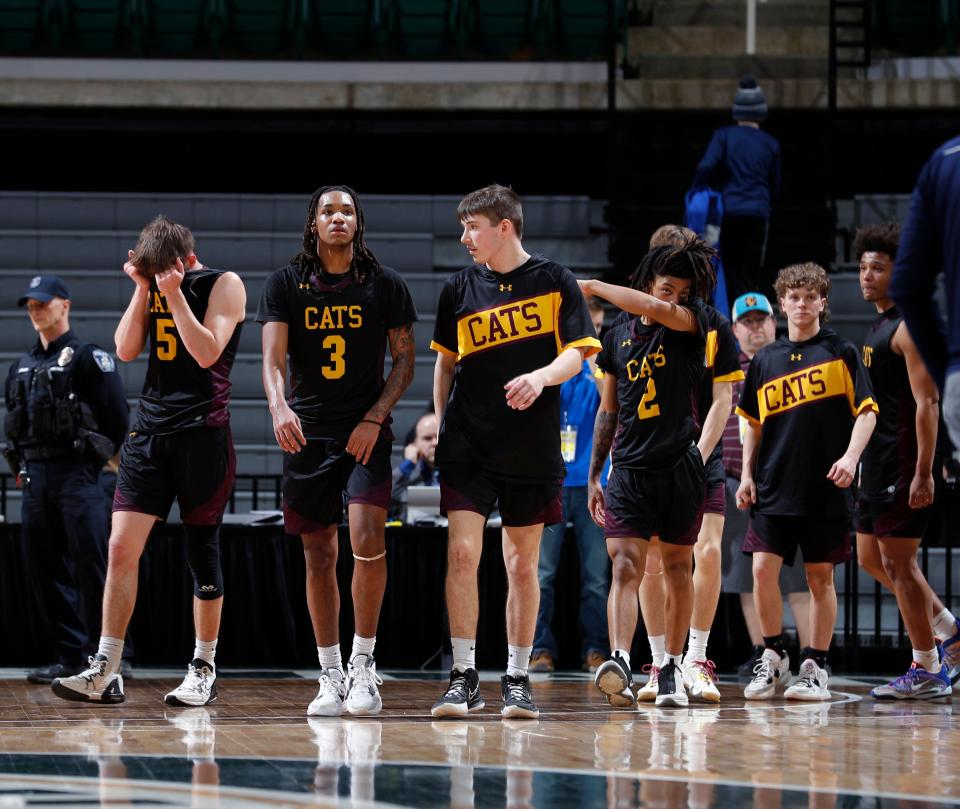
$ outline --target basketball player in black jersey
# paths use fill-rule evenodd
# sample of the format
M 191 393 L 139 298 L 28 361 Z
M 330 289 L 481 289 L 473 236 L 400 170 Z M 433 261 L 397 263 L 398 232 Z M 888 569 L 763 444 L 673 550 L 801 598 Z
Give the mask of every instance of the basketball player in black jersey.
M 706 372 L 696 398 L 697 420 L 701 428 L 697 443 L 706 461 L 707 485 L 703 519 L 694 550 L 694 595 L 687 650 L 682 665 L 685 685 L 693 700 L 714 703 L 720 700 L 714 663 L 707 657 L 707 645 L 719 598 L 721 582 L 721 544 L 726 506 L 725 485 L 720 442 L 726 420 L 733 409 L 733 382 L 742 381 L 744 377 L 732 328 L 727 318 L 712 306 L 704 304 L 709 326 L 705 351 Z M 644 575 L 640 588 L 640 607 L 652 654 L 648 681 L 637 692 L 638 701 L 655 701 L 658 691 L 659 664 L 665 650 L 665 591 L 658 542 L 652 542 L 648 550 Z M 650 249 L 665 245 L 680 246 L 697 236 L 690 228 L 669 224 L 657 229 L 650 238 Z
M 452 275 L 441 290 L 432 348 L 438 353 L 433 386 L 435 406 L 441 425 L 436 457 L 440 472 L 441 504 L 449 516 L 448 569 L 445 589 L 454 659 L 448 689 L 431 709 L 434 717 L 463 717 L 484 707 L 475 660 L 479 599 L 477 576 L 487 515 L 498 504 L 503 526 L 502 547 L 509 585 L 506 608 L 508 651 L 507 674 L 501 679 L 502 715 L 507 718 L 536 718 L 540 712 L 531 695 L 528 670 L 536 624 L 540 592 L 537 572 L 540 540 L 544 524 L 560 522 L 561 484 L 565 472 L 560 452 L 560 384 L 581 372 L 584 357 L 594 355 L 600 346 L 590 314 L 571 271 L 542 256 L 525 252 L 522 245 L 523 214 L 520 199 L 513 190 L 495 184 L 469 194 L 459 204 L 457 214 L 463 228 L 461 240 L 475 263 Z
M 594 294 L 638 315 L 607 332 L 597 366 L 606 373 L 596 422 L 588 487 L 590 508 L 596 522 L 604 526 L 608 552 L 613 562 L 613 579 L 608 605 L 612 657 L 597 669 L 596 683 L 613 705 L 624 707 L 634 704 L 629 656 L 638 617 L 638 598 L 649 542 L 658 538 L 667 594 L 665 654 L 656 664 L 660 669 L 656 705 L 684 706 L 689 702 L 681 670 L 681 658 L 690 623 L 693 600 L 692 563 L 694 546 L 701 525 L 705 495 L 705 458 L 713 447 L 701 450 L 696 443 L 700 431 L 694 404 L 704 376 L 708 317 L 701 302 L 713 288 L 712 250 L 698 239 L 689 239 L 680 246 L 659 246 L 646 254 L 631 280 L 632 290 L 595 281 L 580 282 L 584 294 Z M 613 465 L 605 495 L 600 485 L 599 475 L 611 446 Z
M 742 477 L 736 496 L 739 509 L 754 508 L 742 552 L 753 555 L 754 599 L 766 647 L 743 694 L 748 699 L 769 699 L 790 676 L 789 659 L 784 648 L 779 575 L 783 564 L 793 564 L 800 549 L 811 593 L 810 619 L 812 647 L 802 650 L 799 677 L 783 694 L 788 699 L 819 701 L 830 700 L 826 660 L 836 621 L 837 597 L 834 585 L 834 566 L 850 558 L 848 490 L 875 425 L 877 407 L 867 372 L 855 346 L 824 326 L 830 283 L 825 270 L 812 262 L 781 269 L 774 288 L 788 323 L 788 334 L 758 351 L 751 363 L 736 412 L 749 422 L 744 436 Z
M 161 216 L 145 227 L 123 270 L 135 284 L 132 298 L 114 334 L 118 359 L 128 362 L 137 358 L 150 338 L 147 371 L 134 426 L 123 445 L 114 502 L 100 645 L 86 672 L 53 682 L 53 692 L 64 699 L 116 704 L 125 700 L 119 667 L 123 641 L 136 599 L 139 560 L 153 524 L 167 515 L 174 499 L 178 500 L 186 538 L 187 559 L 194 579 L 193 612 L 197 643 L 183 683 L 164 697 L 170 705 L 201 706 L 216 698 L 215 655 L 223 598 L 218 539 L 219 527 L 235 476 L 235 460 L 229 428 L 229 378 L 245 313 L 246 294 L 237 274 L 205 268 L 198 260 L 190 230 Z
M 307 599 L 322 669 L 319 693 L 306 710 L 309 716 L 338 716 L 345 710 L 356 715 L 378 714 L 382 707 L 373 653 L 386 580 L 385 521 L 391 493 L 391 411 L 413 378 L 415 355 L 412 326 L 417 317 L 407 285 L 395 271 L 382 265 L 364 244 L 364 215 L 356 193 L 347 186 L 323 186 L 313 194 L 307 212 L 301 252 L 267 279 L 255 319 L 263 324 L 263 379 L 277 442 L 284 451 L 283 510 L 287 532 L 302 537 L 307 571 Z M 342 667 L 339 637 L 339 594 L 337 581 L 338 529 L 346 495 L 354 563 L 352 588 L 355 634 L 346 678 Z M 384 381 L 384 359 L 388 343 L 393 367 Z M 285 389 L 289 357 L 291 388 L 288 396 Z
M 869 372 L 879 409 L 877 426 L 862 457 L 857 509 L 857 546 L 859 563 L 894 593 L 913 649 L 913 664 L 905 674 L 871 691 L 877 699 L 935 699 L 951 694 L 950 664 L 956 665 L 960 642 L 956 620 L 933 593 L 917 563 L 917 552 L 930 519 L 934 493 L 933 469 L 939 417 L 939 393 L 888 291 L 899 240 L 899 225 L 891 223 L 858 229 L 854 247 L 860 261 L 860 284 L 865 301 L 873 303 L 878 315 L 864 341 L 863 360 Z M 942 664 L 936 647 L 935 628 L 939 628 L 946 657 Z

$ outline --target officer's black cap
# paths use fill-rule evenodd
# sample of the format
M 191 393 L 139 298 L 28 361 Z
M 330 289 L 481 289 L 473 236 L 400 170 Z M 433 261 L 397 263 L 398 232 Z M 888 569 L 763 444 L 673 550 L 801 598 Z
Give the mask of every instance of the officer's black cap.
M 40 275 L 31 279 L 27 291 L 19 298 L 17 306 L 22 308 L 30 299 L 42 302 L 48 302 L 55 297 L 70 299 L 69 289 L 63 280 L 54 275 Z

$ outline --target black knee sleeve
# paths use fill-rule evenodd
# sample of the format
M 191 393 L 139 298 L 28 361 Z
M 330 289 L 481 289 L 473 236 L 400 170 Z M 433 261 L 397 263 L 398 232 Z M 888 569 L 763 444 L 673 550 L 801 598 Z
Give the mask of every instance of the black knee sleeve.
M 201 600 L 211 600 L 219 598 L 223 595 L 223 584 L 219 548 L 219 525 L 207 526 L 185 525 L 186 547 L 187 562 L 194 579 L 194 595 Z

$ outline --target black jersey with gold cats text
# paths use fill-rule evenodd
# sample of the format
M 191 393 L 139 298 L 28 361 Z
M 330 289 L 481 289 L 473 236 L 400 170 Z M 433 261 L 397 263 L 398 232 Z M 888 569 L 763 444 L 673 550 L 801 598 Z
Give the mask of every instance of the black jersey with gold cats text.
M 909 487 L 915 471 L 918 450 L 916 431 L 916 404 L 912 391 L 904 357 L 891 349 L 890 341 L 903 319 L 895 306 L 878 315 L 866 337 L 863 348 L 863 361 L 869 373 L 879 410 L 876 427 L 861 460 L 860 496 L 868 500 L 880 502 L 893 502 L 897 488 Z
M 817 335 L 804 341 L 794 342 L 783 336 L 758 351 L 752 360 L 736 412 L 754 424 L 762 424 L 762 430 L 754 477 L 757 487 L 756 513 L 789 516 L 845 516 L 848 510 L 846 493 L 827 478 L 830 468 L 847 450 L 855 417 L 867 410 L 877 410 L 869 377 L 856 347 L 830 329 L 821 328 Z
M 715 308 L 708 304 L 703 304 L 707 319 L 708 330 L 706 335 L 705 358 L 705 366 L 707 370 L 702 379 L 697 400 L 697 419 L 701 430 L 713 401 L 713 383 L 718 382 L 738 382 L 743 380 L 744 376 L 739 359 L 739 350 L 729 320 Z M 720 459 L 722 455 L 721 443 L 719 439 L 708 460 Z
M 145 433 L 168 433 L 199 426 L 219 427 L 229 424 L 229 406 L 231 384 L 229 376 L 236 353 L 242 326 L 239 322 L 217 361 L 208 368 L 202 368 L 184 346 L 165 298 L 152 280 L 150 287 L 148 305 L 150 347 L 146 374 L 133 431 Z M 226 271 L 204 268 L 187 271 L 181 284 L 181 289 L 194 316 L 202 323 L 206 314 L 210 295 L 215 283 Z
M 261 323 L 278 322 L 288 323 L 288 351 L 290 366 L 290 389 L 287 401 L 308 435 L 345 439 L 383 392 L 388 330 L 416 322 L 417 316 L 410 292 L 399 274 L 387 267 L 358 286 L 351 274 L 305 273 L 293 264 L 275 271 L 268 277 L 259 302 L 256 320 Z M 384 425 L 384 437 L 391 436 L 389 416 Z
M 618 421 L 612 448 L 613 467 L 640 469 L 663 466 L 674 460 L 695 441 L 700 431 L 696 418 L 696 403 L 705 370 L 704 366 L 706 338 L 709 328 L 708 314 L 702 303 L 694 302 L 688 305 L 698 322 L 699 330 L 694 333 L 672 330 L 660 324 L 644 325 L 641 318 L 635 317 L 611 329 L 604 335 L 603 349 L 596 364 L 603 372 L 616 375 L 619 410 Z
M 523 265 L 505 274 L 475 264 L 452 275 L 441 290 L 432 349 L 457 357 L 454 381 L 444 414 L 436 453 L 438 469 L 446 466 L 475 467 L 504 480 L 555 483 L 563 478 L 564 469 L 560 453 L 559 385 L 545 387 L 535 403 L 523 411 L 509 408 L 504 387 L 511 379 L 550 364 L 565 348 L 583 347 L 589 357 L 601 348 L 590 315 L 573 273 L 540 255 L 532 255 Z

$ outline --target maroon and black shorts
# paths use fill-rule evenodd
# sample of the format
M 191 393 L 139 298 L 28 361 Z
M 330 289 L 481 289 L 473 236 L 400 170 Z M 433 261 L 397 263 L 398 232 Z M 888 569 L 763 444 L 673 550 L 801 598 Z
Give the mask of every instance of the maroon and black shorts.
M 708 459 L 705 470 L 706 480 L 706 495 L 703 510 L 705 514 L 713 514 L 725 516 L 726 512 L 726 476 L 721 455 L 714 453 Z
M 612 467 L 605 495 L 605 520 L 604 533 L 606 538 L 635 538 L 648 539 L 656 535 L 663 542 L 680 545 L 695 545 L 701 527 L 705 497 L 705 468 L 699 450 L 693 444 L 671 464 L 657 468 L 635 469 Z
M 377 442 L 367 464 L 359 464 L 354 456 L 346 451 L 346 440 L 308 437 L 306 446 L 297 453 L 284 453 L 284 464 L 282 489 L 285 530 L 290 534 L 301 535 L 318 531 L 341 522 L 345 504 L 363 504 L 385 509 L 389 506 L 392 484 L 391 453 L 392 440 L 384 437 Z
M 775 554 L 782 557 L 784 564 L 792 566 L 799 548 L 804 563 L 843 563 L 851 558 L 851 544 L 848 518 L 829 516 L 815 517 L 753 514 L 742 549 L 744 554 L 763 552 Z
M 479 469 L 447 465 L 439 470 L 441 497 L 441 511 L 446 514 L 452 511 L 468 511 L 487 516 L 497 507 L 504 525 L 508 527 L 522 527 L 540 524 L 554 524 L 562 521 L 562 482 L 521 482 L 506 479 Z
M 856 529 L 858 533 L 873 535 L 880 538 L 899 538 L 916 539 L 924 536 L 932 517 L 933 507 L 929 506 L 919 509 L 914 509 L 909 506 L 909 488 L 900 486 L 896 491 L 893 500 L 889 502 L 880 502 L 868 500 L 862 496 L 858 498 L 856 512 Z
M 175 498 L 179 505 L 182 523 L 192 525 L 216 525 L 221 522 L 235 479 L 236 461 L 229 427 L 197 427 L 166 434 L 131 432 L 123 443 L 112 511 L 126 511 L 153 515 L 165 520 Z

